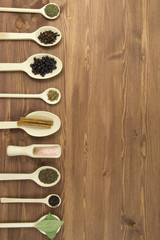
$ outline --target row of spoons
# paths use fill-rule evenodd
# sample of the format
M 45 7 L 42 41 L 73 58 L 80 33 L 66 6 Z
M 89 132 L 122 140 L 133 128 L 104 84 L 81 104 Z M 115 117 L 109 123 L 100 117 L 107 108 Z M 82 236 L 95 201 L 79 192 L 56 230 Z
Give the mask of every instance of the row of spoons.
M 53 77 L 60 73 L 62 69 L 62 63 L 59 58 L 48 54 L 37 54 L 32 56 L 22 63 L 0 63 L 0 71 L 23 71 L 27 73 L 31 77 L 37 79 L 45 79 Z M 53 186 L 58 183 L 61 177 L 60 173 L 57 169 L 49 166 L 44 166 L 39 168 L 35 172 L 28 174 L 12 174 L 8 173 L 0 174 L 0 181 L 13 180 L 31 180 L 35 182 L 40 186 L 45 187 L 49 187 Z M 29 40 L 33 40 L 42 46 L 52 46 L 58 43 L 61 39 L 61 34 L 59 30 L 51 27 L 43 27 L 34 32 L 29 34 L 19 33 L 0 33 L 0 40 L 18 40 L 22 39 Z M 59 118 L 55 115 L 51 113 L 43 111 L 35 112 L 28 115 L 28 117 L 39 118 L 51 119 L 54 121 L 54 125 L 49 129 L 40 129 L 38 130 L 34 128 L 25 126 L 21 127 L 25 131 L 32 136 L 47 136 L 53 133 L 59 129 L 61 123 Z M 45 77 L 34 75 L 31 68 L 31 64 L 33 64 L 35 58 L 41 58 L 47 56 L 54 58 L 57 63 L 57 68 L 52 73 L 48 73 Z M 2 203 L 21 202 L 44 203 L 51 207 L 58 207 L 61 203 L 61 198 L 57 195 L 53 194 L 41 199 L 30 199 L 2 198 L 0 199 Z M 51 102 L 47 97 L 48 89 L 40 94 L 1 94 L 0 97 L 5 98 L 9 97 L 12 98 L 40 98 L 49 104 L 54 104 L 60 101 L 61 95 L 59 91 L 59 97 L 56 102 Z M 50 18 L 45 12 L 45 8 L 47 5 L 40 9 L 32 9 L 0 8 L 0 11 L 13 12 L 37 13 L 41 14 L 48 19 L 54 19 L 58 17 L 60 13 L 60 9 L 58 5 L 59 11 L 56 17 Z M 45 45 L 39 41 L 38 37 L 42 31 L 48 31 L 50 30 L 55 32 L 59 35 L 54 43 L 49 45 Z M 46 184 L 41 181 L 39 177 L 40 172 L 46 168 L 54 170 L 57 174 L 57 178 L 54 182 Z M 0 223 L 0 228 L 17 228 L 34 227 L 39 221 L 43 220 L 46 216 L 44 216 L 36 222 L 26 223 Z M 17 122 L 1 122 L 1 129 L 17 128 Z M 50 199 L 53 197 L 57 197 L 59 203 L 55 206 L 50 205 Z M 53 216 L 59 220 L 59 218 L 53 215 Z M 53 89 L 51 90 L 58 91 L 57 89 Z M 57 232 L 61 229 L 59 228 Z M 41 232 L 45 234 L 42 230 Z

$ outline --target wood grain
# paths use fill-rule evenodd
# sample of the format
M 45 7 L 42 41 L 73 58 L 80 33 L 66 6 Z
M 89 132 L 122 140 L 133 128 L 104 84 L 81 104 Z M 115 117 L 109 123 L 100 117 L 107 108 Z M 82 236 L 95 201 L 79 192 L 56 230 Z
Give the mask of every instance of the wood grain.
M 38 167 L 44 165 L 50 165 L 55 167 L 61 172 L 62 180 L 57 186 L 49 189 L 42 189 L 32 182 L 0 182 L 0 197 L 44 197 L 53 192 L 59 194 L 62 199 L 62 204 L 58 209 L 52 210 L 43 205 L 21 204 L 0 204 L 0 222 L 25 221 L 35 221 L 44 214 L 51 212 L 59 216 L 65 223 L 56 239 L 77 240 L 158 240 L 160 235 L 160 197 L 159 190 L 160 180 L 159 176 L 160 168 L 160 126 L 160 86 L 159 82 L 160 76 L 159 66 L 160 40 L 159 26 L 160 22 L 160 4 L 158 0 L 128 0 L 103 0 L 99 1 L 91 0 L 74 1 L 70 0 L 55 1 L 62 9 L 61 17 L 54 21 L 48 21 L 39 15 L 8 13 L 0 13 L 0 31 L 15 32 L 31 32 L 44 25 L 51 25 L 58 28 L 62 33 L 63 39 L 56 47 L 47 49 L 29 41 L 0 41 L 0 62 L 19 62 L 23 61 L 33 54 L 42 52 L 54 54 L 62 60 L 64 66 L 61 74 L 50 80 L 33 80 L 24 73 L 0 73 L 0 93 L 39 93 L 50 87 L 57 87 L 61 92 L 63 98 L 57 106 L 49 106 L 39 100 L 18 100 L 0 99 L 0 121 L 11 120 L 16 120 L 32 111 L 41 110 L 51 111 L 59 116 L 62 122 L 61 130 L 52 136 L 40 139 L 27 136 L 23 131 L 15 130 L 0 131 L 0 147 L 1 163 L 0 172 L 32 172 Z M 62 157 L 56 160 L 32 159 L 25 157 L 6 157 L 6 150 L 9 144 L 26 146 L 33 143 L 60 143 L 62 147 Z M 34 229 L 0 229 L 1 239 L 14 239 L 25 240 L 29 239 L 40 240 L 47 238 Z M 11 7 L 40 8 L 45 4 L 52 1 L 25 0 L 6 1 L 2 0 L 0 6 Z

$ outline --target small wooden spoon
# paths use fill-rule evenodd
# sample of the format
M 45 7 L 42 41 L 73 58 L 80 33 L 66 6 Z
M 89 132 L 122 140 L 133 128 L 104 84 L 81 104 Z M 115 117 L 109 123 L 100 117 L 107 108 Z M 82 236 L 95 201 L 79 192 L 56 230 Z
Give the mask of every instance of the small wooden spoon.
M 52 4 L 56 5 L 59 9 L 59 13 L 56 15 L 58 16 L 50 17 L 45 13 L 45 7 L 50 4 L 47 4 L 40 9 L 35 9 L 19 8 L 10 8 L 0 7 L 0 12 L 9 12 L 24 13 L 37 13 L 42 15 L 46 18 L 50 20 L 56 19 L 60 14 L 60 8 L 57 4 L 53 3 Z
M 56 208 L 57 207 L 61 204 L 61 199 L 58 195 L 54 194 L 50 194 L 52 195 L 49 195 L 45 198 L 37 199 L 33 199 L 17 198 L 0 198 L 1 203 L 43 203 L 52 208 Z M 51 197 L 52 197 L 55 196 L 59 199 L 59 203 L 57 205 L 53 206 L 49 203 L 50 196 Z
M 61 94 L 59 90 L 55 88 L 49 88 L 47 89 L 43 92 L 40 94 L 16 94 L 2 93 L 4 94 L 0 93 L 0 98 L 33 98 L 37 99 L 39 98 L 46 102 L 48 104 L 53 105 L 57 104 L 60 100 L 61 98 Z M 52 90 L 58 93 L 58 95 L 59 95 L 57 100 L 52 101 L 48 99 L 48 95 L 47 95 L 50 90 Z

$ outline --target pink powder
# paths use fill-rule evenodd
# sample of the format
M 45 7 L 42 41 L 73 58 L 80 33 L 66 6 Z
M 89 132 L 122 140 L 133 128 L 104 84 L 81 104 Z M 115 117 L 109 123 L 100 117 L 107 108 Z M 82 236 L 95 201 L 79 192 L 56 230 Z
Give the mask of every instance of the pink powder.
M 60 156 L 61 154 L 61 147 L 59 146 L 53 146 L 49 147 L 35 147 L 33 151 L 33 154 L 37 156 L 50 157 L 51 157 L 55 158 Z

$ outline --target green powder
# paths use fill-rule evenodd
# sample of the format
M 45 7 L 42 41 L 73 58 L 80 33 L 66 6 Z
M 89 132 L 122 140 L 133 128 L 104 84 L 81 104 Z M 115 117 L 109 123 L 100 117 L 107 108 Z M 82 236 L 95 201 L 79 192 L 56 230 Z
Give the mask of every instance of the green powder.
M 46 12 L 47 16 L 52 17 L 54 17 L 58 15 L 59 13 L 59 9 L 57 5 L 53 4 L 48 4 L 45 8 L 45 14 Z

